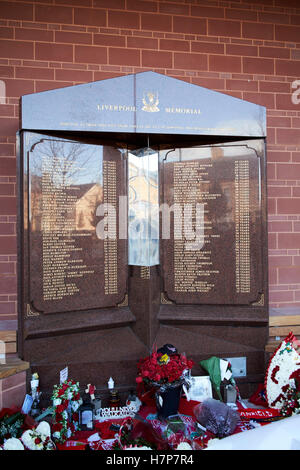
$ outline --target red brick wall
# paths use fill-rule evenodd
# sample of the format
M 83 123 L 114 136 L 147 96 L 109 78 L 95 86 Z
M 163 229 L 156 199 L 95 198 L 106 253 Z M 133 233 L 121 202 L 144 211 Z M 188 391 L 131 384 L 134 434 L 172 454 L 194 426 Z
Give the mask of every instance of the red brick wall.
M 16 320 L 16 230 L 15 133 L 18 128 L 18 102 L 20 95 L 147 70 L 152 70 L 266 106 L 268 113 L 268 153 L 270 306 L 284 310 L 290 307 L 300 308 L 300 105 L 292 102 L 293 82 L 300 79 L 300 0 L 242 0 L 228 1 L 174 0 L 170 1 L 142 0 L 78 0 L 0 1 L 0 85 L 6 85 L 6 99 L 0 98 L 0 200 L 0 320 Z
M 18 373 L 8 376 L 4 378 L 0 378 L 0 409 L 5 408 L 21 407 L 23 403 L 26 392 L 26 370 Z

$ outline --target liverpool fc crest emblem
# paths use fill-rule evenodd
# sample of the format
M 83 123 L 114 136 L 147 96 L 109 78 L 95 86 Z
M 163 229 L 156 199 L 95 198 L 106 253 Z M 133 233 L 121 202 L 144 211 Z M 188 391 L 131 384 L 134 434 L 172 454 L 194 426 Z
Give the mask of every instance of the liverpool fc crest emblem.
M 144 92 L 143 97 L 143 105 L 142 110 L 148 112 L 157 112 L 159 111 L 158 104 L 159 104 L 158 93 L 156 92 Z

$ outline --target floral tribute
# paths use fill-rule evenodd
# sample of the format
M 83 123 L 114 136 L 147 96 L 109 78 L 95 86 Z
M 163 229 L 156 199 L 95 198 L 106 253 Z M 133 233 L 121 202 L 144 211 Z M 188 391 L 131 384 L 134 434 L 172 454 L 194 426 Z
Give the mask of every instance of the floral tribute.
M 22 413 L 18 412 L 10 414 L 8 412 L 0 413 L 0 444 L 4 443 L 4 439 L 13 438 L 19 438 L 24 430 L 24 423 L 25 417 Z
M 25 449 L 32 450 L 55 450 L 55 445 L 51 439 L 51 431 L 50 426 L 47 422 L 43 421 L 34 429 L 27 430 L 21 435 L 21 440 L 24 445 Z
M 290 383 L 283 388 L 284 397 L 282 407 L 280 411 L 283 416 L 290 416 L 294 414 L 300 414 L 300 368 L 298 370 L 292 373 L 290 377 L 290 381 L 294 379 L 294 383 Z
M 299 384 L 300 380 L 300 357 L 297 351 L 298 341 L 291 331 L 277 349 L 271 359 L 266 373 L 265 382 L 266 397 L 269 407 L 277 409 L 284 415 L 292 414 L 292 409 L 300 406 L 298 402 L 298 392 L 300 396 Z
M 55 450 L 56 448 L 54 443 L 51 438 L 51 430 L 50 425 L 46 421 L 42 421 L 36 428 L 28 429 L 24 431 L 20 438 L 11 437 L 4 442 L 3 446 L 3 450 Z
M 129 418 L 125 419 L 120 427 L 117 439 L 113 446 L 113 450 L 131 450 L 135 449 L 146 450 L 150 450 L 155 449 L 155 446 L 151 446 L 150 442 L 148 442 L 145 438 L 141 436 L 135 437 L 132 436 L 132 432 L 134 427 L 133 419 L 129 417 Z
M 135 381 L 139 384 L 143 382 L 149 384 L 158 386 L 170 384 L 180 383 L 184 381 L 184 372 L 191 369 L 195 365 L 193 361 L 187 359 L 185 355 L 176 353 L 169 355 L 165 353 L 155 351 L 149 356 L 138 361 L 138 374 Z
M 79 428 L 79 416 L 77 411 L 82 402 L 79 391 L 79 383 L 72 380 L 66 380 L 65 382 L 54 386 L 52 397 L 53 407 L 53 424 L 52 428 L 53 434 L 53 438 L 57 441 L 62 444 L 76 432 Z

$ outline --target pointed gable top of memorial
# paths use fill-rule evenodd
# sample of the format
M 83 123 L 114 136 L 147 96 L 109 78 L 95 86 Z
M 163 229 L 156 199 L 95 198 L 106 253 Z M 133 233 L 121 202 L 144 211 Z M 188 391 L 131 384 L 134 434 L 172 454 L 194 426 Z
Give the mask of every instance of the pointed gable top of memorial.
M 21 99 L 21 129 L 41 131 L 76 131 L 87 132 L 159 134 L 234 136 L 241 137 L 264 137 L 266 133 L 266 111 L 265 107 L 164 75 L 149 71 L 104 80 L 25 95 Z

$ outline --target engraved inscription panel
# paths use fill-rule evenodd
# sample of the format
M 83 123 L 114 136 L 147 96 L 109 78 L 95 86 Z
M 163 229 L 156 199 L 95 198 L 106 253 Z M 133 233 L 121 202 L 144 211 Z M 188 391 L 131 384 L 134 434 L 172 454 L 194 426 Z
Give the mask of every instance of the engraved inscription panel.
M 260 252 L 261 242 L 259 159 L 255 150 L 245 146 L 180 149 L 169 153 L 162 166 L 163 192 L 163 201 L 172 208 L 170 238 L 162 236 L 162 246 L 164 290 L 169 299 L 177 303 L 226 304 L 248 304 L 256 301 L 262 291 L 261 260 Z
M 105 268 L 104 277 L 104 284 L 105 294 L 117 294 L 118 290 L 118 268 L 117 245 L 117 241 L 116 236 L 113 238 L 104 238 L 104 264 Z M 103 161 L 103 178 L 104 182 L 103 189 L 103 197 L 104 203 L 111 205 L 115 210 L 115 215 L 117 211 L 116 176 L 116 162 L 112 161 Z M 116 219 L 113 214 L 106 213 L 109 218 L 109 222 L 110 228 L 114 233 L 116 235 Z
M 29 186 L 29 261 L 30 268 L 29 289 L 30 303 L 34 310 L 45 313 L 60 312 L 89 309 L 115 305 L 122 300 L 125 294 L 125 279 L 123 275 L 118 278 L 118 264 L 126 264 L 126 252 L 118 247 L 117 234 L 117 176 L 121 163 L 120 152 L 115 149 L 107 151 L 106 147 L 50 138 L 36 140 L 28 152 Z M 100 225 L 105 226 L 104 220 L 115 235 L 114 238 L 105 238 L 105 232 L 101 235 Z M 108 220 L 105 211 L 100 209 L 105 203 L 110 205 L 115 212 L 115 217 L 110 211 Z

